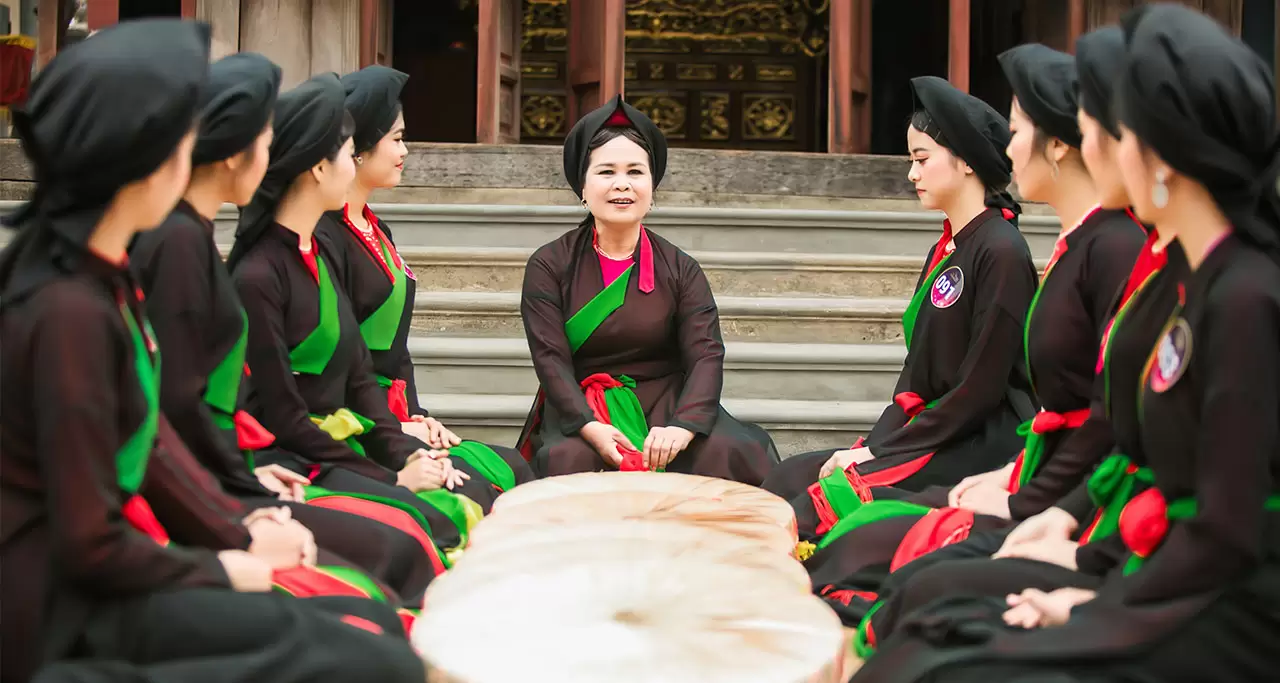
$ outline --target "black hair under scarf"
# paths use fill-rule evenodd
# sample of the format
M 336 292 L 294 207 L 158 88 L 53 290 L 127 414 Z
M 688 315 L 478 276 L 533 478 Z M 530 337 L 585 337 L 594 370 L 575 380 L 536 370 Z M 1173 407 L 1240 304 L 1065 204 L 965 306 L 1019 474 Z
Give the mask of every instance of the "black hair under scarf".
M 1077 73 L 1075 59 L 1070 55 L 1036 43 L 1018 45 L 1000 54 L 998 60 L 1021 108 L 1038 128 L 1074 148 L 1080 148 L 1082 137 L 1078 124 Z
M 274 113 L 274 135 L 270 150 L 270 162 L 264 178 L 250 203 L 241 210 L 234 244 L 227 261 L 228 268 L 234 268 L 272 222 L 278 205 L 296 178 L 322 161 L 341 142 L 342 128 L 346 114 L 343 89 L 336 74 L 329 73 L 315 76 L 293 89 L 280 95 Z
M 582 198 L 585 172 L 588 163 L 591 139 L 602 129 L 608 127 L 621 127 L 634 129 L 649 146 L 650 168 L 655 190 L 665 175 L 667 159 L 667 141 L 664 134 L 650 118 L 627 103 L 618 95 L 599 108 L 587 114 L 574 125 L 564 142 L 563 162 L 566 179 L 578 197 Z
M 354 140 L 355 152 L 361 154 L 371 149 L 390 132 L 401 109 L 400 96 L 409 76 L 402 72 L 381 65 L 373 65 L 341 77 L 341 82 L 345 92 L 345 106 L 352 116 L 355 124 Z
M 205 95 L 201 102 L 199 132 L 193 154 L 193 164 L 198 166 L 231 158 L 251 146 L 270 121 L 281 81 L 281 68 L 258 53 L 242 52 L 227 56 L 212 65 Z
M 3 222 L 21 231 L 0 257 L 0 306 L 12 304 L 63 273 L 73 270 L 86 253 L 86 244 L 117 192 L 124 186 L 148 177 L 169 159 L 184 136 L 192 130 L 208 69 L 210 30 L 206 24 L 173 19 L 152 19 L 123 23 L 104 30 L 63 51 L 35 77 L 27 102 L 13 112 L 13 124 L 32 168 L 35 185 L 33 197 Z
M 1115 138 L 1119 138 L 1120 134 L 1113 106 L 1113 93 L 1116 82 L 1127 58 L 1123 32 L 1118 26 L 1107 26 L 1081 36 L 1076 43 L 1076 63 L 1078 75 L 1078 99 L 1080 108 L 1097 121 Z
M 1010 140 L 1008 121 L 983 101 L 960 91 L 945 80 L 934 76 L 924 76 L 911 79 L 911 85 L 916 107 L 927 112 L 945 140 L 945 146 L 972 168 L 987 190 L 986 205 L 991 208 L 1008 209 L 1016 215 L 1022 210 L 1007 189 L 1011 179 L 1012 165 L 1004 151 Z
M 1277 179 L 1280 175 L 1274 82 L 1269 66 L 1212 19 L 1180 5 L 1147 5 L 1127 14 L 1122 24 L 1130 56 L 1115 91 L 1119 120 L 1176 171 L 1203 184 L 1232 223 L 1236 234 L 1275 256 L 1280 250 L 1280 215 L 1277 211 Z

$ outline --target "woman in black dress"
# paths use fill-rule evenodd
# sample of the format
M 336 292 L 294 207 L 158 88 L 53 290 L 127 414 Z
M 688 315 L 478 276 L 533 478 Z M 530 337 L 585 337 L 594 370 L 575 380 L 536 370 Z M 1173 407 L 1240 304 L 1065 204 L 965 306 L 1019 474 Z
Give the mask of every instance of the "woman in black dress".
M 948 486 L 967 476 L 1008 464 L 1022 444 L 1017 425 L 1034 413 L 1023 354 L 1023 321 L 1036 290 L 1036 271 L 1024 239 L 1012 222 L 1017 206 L 1006 191 L 1012 168 L 1004 152 L 1010 141 L 1008 122 L 985 103 L 934 77 L 920 77 L 911 81 L 918 108 L 906 133 L 912 159 L 909 175 L 925 207 L 945 212 L 942 238 L 928 253 L 917 289 L 903 321 L 908 353 L 893 400 L 859 448 L 836 452 L 826 451 L 787 458 L 763 485 L 794 503 L 802 539 L 815 541 L 872 497 L 871 488 L 892 486 L 904 492 Z M 869 539 L 865 542 L 892 548 L 914 520 L 893 515 L 875 522 L 890 543 Z M 924 508 L 914 505 L 902 509 L 918 517 Z M 946 503 L 944 487 L 937 502 Z
M 1075 680 L 1270 680 L 1280 663 L 1280 525 L 1276 477 L 1280 472 L 1280 364 L 1274 351 L 1280 343 L 1280 214 L 1277 210 L 1278 146 L 1274 81 L 1269 66 L 1212 20 L 1193 10 L 1170 4 L 1145 6 L 1127 15 L 1123 23 L 1130 54 L 1117 89 L 1121 169 L 1138 217 L 1176 235 L 1192 270 L 1139 376 L 1137 399 L 1142 449 L 1154 484 L 1129 501 L 1119 519 L 1119 534 L 1130 554 L 1095 587 L 1029 592 L 1003 599 L 956 598 L 931 604 L 904 619 L 854 681 L 1042 680 L 1053 673 Z
M 404 142 L 405 124 L 399 97 L 408 75 L 390 68 L 374 65 L 342 77 L 346 97 L 345 104 L 355 123 L 353 138 L 356 172 L 342 210 L 326 212 L 315 232 L 334 247 L 336 278 L 350 300 L 362 337 L 369 348 L 378 385 L 387 391 L 387 406 L 408 432 L 417 435 L 432 448 L 448 450 L 452 456 L 465 460 L 502 492 L 533 478 L 533 471 L 515 449 L 462 440 L 420 405 L 408 343 L 414 307 L 416 276 L 396 248 L 390 228 L 374 214 L 368 203 L 372 191 L 398 186 L 408 150 Z
M 4 681 L 26 681 L 42 663 L 66 657 L 84 657 L 146 665 L 151 681 L 257 681 L 266 670 L 279 681 L 423 680 L 423 666 L 406 643 L 394 610 L 367 600 L 328 599 L 302 602 L 270 591 L 271 565 L 241 550 L 215 551 L 159 544 L 151 535 L 163 532 L 140 493 L 158 435 L 167 428 L 158 406 L 160 356 L 127 265 L 126 245 L 140 231 L 157 226 L 174 207 L 188 181 L 197 107 L 208 69 L 209 27 L 173 19 L 122 23 L 64 51 L 39 73 L 13 121 L 38 184 L 31 200 L 5 222 L 21 231 L 0 256 L 0 454 L 4 476 L 0 480 L 0 561 L 7 575 L 0 597 Z
M 278 448 L 262 456 L 307 477 L 312 485 L 304 490 L 308 500 L 351 497 L 384 503 L 414 517 L 443 551 L 463 548 L 468 532 L 498 493 L 473 467 L 402 432 L 400 421 L 387 409 L 386 394 L 376 383 L 369 354 L 345 295 L 336 282 L 332 244 L 312 235 L 324 211 L 340 208 L 354 173 L 351 133 L 354 126 L 343 105 L 344 93 L 336 75 L 318 75 L 279 97 L 275 112 L 268 170 L 251 203 L 242 210 L 228 266 L 247 317 L 248 409 L 275 437 Z
M 270 122 L 280 79 L 280 68 L 256 53 L 237 53 L 214 63 L 201 105 L 200 130 L 193 157 L 192 181 L 174 211 L 160 228 L 141 234 L 130 247 L 130 259 L 147 295 L 146 307 L 160 345 L 167 351 L 161 371 L 161 409 L 191 453 L 217 479 L 223 490 L 251 509 L 284 506 L 314 533 L 318 544 L 372 573 L 412 604 L 419 603 L 428 581 L 444 568 L 435 547 L 404 512 L 372 502 L 344 501 L 346 507 L 367 516 L 305 504 L 301 487 L 309 483 L 305 477 L 276 464 L 256 465 L 255 460 L 274 438 L 240 407 L 247 327 L 243 309 L 213 238 L 215 212 L 226 202 L 248 204 L 267 167 L 272 132 Z M 379 519 L 398 524 L 405 532 L 382 523 Z
M 522 318 L 540 388 L 519 442 L 522 452 L 544 476 L 602 470 L 668 470 L 760 484 L 778 458 L 770 436 L 759 426 L 737 420 L 720 405 L 724 351 L 715 299 L 697 261 L 642 225 L 666 167 L 666 139 L 654 122 L 618 97 L 581 119 L 566 138 L 564 156 L 565 177 L 590 213 L 580 226 L 534 252 L 526 268 L 521 301 Z

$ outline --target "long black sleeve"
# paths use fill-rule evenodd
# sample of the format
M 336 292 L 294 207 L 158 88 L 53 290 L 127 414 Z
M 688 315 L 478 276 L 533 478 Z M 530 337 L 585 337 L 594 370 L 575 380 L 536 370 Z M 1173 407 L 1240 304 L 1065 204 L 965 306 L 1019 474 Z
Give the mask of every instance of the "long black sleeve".
M 687 429 L 695 434 L 707 435 L 711 432 L 719 413 L 724 367 L 724 349 L 719 322 L 718 311 L 710 286 L 699 264 L 691 257 L 681 254 L 679 298 L 677 304 L 678 338 L 685 375 L 684 383 L 669 425 Z
M 559 415 L 562 432 L 566 435 L 576 434 L 583 426 L 595 419 L 576 378 L 570 347 L 564 328 L 565 322 L 560 286 L 555 268 L 541 251 L 532 256 L 526 267 L 522 290 L 521 307 L 522 318 L 535 372 L 547 400 Z

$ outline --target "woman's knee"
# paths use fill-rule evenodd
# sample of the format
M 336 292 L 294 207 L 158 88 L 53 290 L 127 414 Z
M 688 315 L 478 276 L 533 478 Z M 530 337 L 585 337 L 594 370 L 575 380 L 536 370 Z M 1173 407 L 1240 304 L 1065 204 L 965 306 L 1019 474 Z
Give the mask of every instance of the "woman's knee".
M 541 460 L 540 475 L 545 476 L 555 476 L 585 472 L 600 471 L 604 469 L 604 462 L 600 455 L 582 437 L 574 436 L 562 440 L 549 446 L 544 446 Z

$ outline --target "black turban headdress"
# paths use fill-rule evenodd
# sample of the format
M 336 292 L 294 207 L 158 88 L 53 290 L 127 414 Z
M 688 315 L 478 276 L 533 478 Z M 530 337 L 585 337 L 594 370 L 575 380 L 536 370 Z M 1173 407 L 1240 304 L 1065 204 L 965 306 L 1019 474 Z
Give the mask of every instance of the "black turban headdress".
M 122 23 L 99 32 L 59 53 L 35 78 L 26 103 L 13 111 L 13 124 L 32 169 L 35 188 L 32 197 L 3 222 L 21 232 L 0 257 L 0 278 L 3 303 L 12 303 L 62 273 L 74 269 L 85 254 L 87 242 L 119 189 L 150 176 L 171 157 L 182 138 L 193 129 L 208 70 L 210 31 L 206 24 L 174 19 L 152 19 Z
M 1113 94 L 1116 82 L 1127 58 L 1123 32 L 1118 26 L 1107 26 L 1081 36 L 1076 43 L 1076 61 L 1078 76 L 1078 100 L 1080 108 L 1096 120 L 1115 138 L 1119 138 L 1120 134 L 1113 106 Z
M 1280 247 L 1280 215 L 1277 211 L 1278 145 L 1274 80 L 1269 66 L 1210 17 L 1176 4 L 1147 5 L 1127 14 L 1122 23 L 1129 55 L 1115 92 L 1118 119 L 1177 172 L 1203 184 L 1243 238 L 1275 254 Z
M 251 146 L 270 121 L 281 81 L 281 68 L 258 53 L 243 52 L 226 56 L 211 66 L 208 86 L 201 104 L 199 133 L 193 154 L 193 164 L 197 166 L 220 161 L 234 156 Z
M 599 108 L 587 114 L 574 125 L 564 142 L 563 162 L 566 180 L 577 195 L 582 198 L 585 173 L 588 163 L 590 142 L 601 129 L 608 127 L 630 128 L 636 131 L 649 147 L 650 157 L 650 169 L 655 190 L 665 174 L 667 159 L 667 141 L 664 134 L 650 118 L 627 103 L 618 95 Z
M 341 82 L 346 96 L 345 105 L 352 116 L 355 124 L 354 141 L 355 151 L 358 155 L 371 149 L 390 132 L 401 109 L 400 96 L 409 76 L 402 72 L 381 65 L 373 65 L 341 77 Z
M 938 129 L 942 138 L 941 143 L 972 168 L 987 190 L 986 205 L 993 208 L 1007 209 L 1016 214 L 1020 212 L 1020 207 L 1007 190 L 1011 178 L 1012 164 L 1004 152 L 1010 141 L 1009 121 L 982 100 L 962 92 L 943 79 L 933 76 L 922 76 L 910 80 L 916 109 L 925 111 Z
M 999 54 L 998 60 L 1021 108 L 1038 128 L 1074 148 L 1080 148 L 1082 138 L 1078 123 L 1077 72 L 1074 56 L 1033 43 L 1018 46 Z
M 336 74 L 328 73 L 315 76 L 291 90 L 280 95 L 274 111 L 274 135 L 270 150 L 270 162 L 263 180 L 250 203 L 241 210 L 234 245 L 226 263 L 232 269 L 254 244 L 272 222 L 278 205 L 296 178 L 322 161 L 342 143 L 343 122 L 346 115 L 343 89 Z

